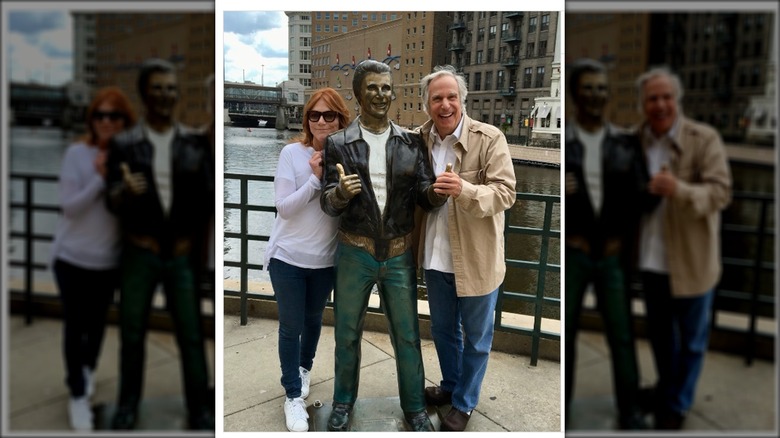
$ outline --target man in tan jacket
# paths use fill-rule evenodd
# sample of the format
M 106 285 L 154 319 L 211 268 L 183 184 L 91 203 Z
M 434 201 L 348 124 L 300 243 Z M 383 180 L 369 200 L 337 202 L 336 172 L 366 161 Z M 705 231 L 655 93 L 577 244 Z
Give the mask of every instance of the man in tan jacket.
M 649 192 L 663 197 L 660 205 L 642 219 L 639 258 L 639 267 L 642 272 L 649 335 L 658 376 L 653 406 L 656 429 L 681 429 L 687 412 L 692 404 L 708 343 L 709 317 L 716 285 L 721 275 L 720 242 L 720 213 L 731 201 L 731 175 L 725 149 L 717 130 L 684 117 L 679 109 L 683 92 L 679 78 L 665 68 L 655 68 L 640 76 L 637 82 L 641 106 L 645 120 L 638 130 L 650 175 Z
M 442 373 L 441 385 L 424 389 L 427 403 L 437 406 L 451 404 L 452 408 L 442 422 L 441 430 L 460 431 L 465 429 L 472 411 L 476 407 L 492 344 L 494 315 L 499 286 L 503 281 L 506 269 L 504 255 L 504 212 L 514 204 L 516 179 L 506 139 L 496 127 L 470 119 L 464 112 L 467 90 L 465 80 L 450 66 L 442 66 L 422 79 L 424 106 L 430 118 L 420 129 L 434 172 L 438 176 L 433 188 L 436 193 L 449 196 L 446 205 L 425 215 L 421 223 L 418 263 L 424 270 L 431 316 L 431 329 Z

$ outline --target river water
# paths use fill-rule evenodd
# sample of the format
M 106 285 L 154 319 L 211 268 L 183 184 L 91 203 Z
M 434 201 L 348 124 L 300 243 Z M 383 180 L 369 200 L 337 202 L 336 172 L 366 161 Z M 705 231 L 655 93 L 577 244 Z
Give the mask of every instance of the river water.
M 224 143 L 224 172 L 232 173 L 273 176 L 281 149 L 298 133 L 261 128 L 248 129 L 225 126 Z M 57 176 L 63 152 L 76 136 L 56 128 L 28 127 L 10 127 L 10 144 L 10 174 L 29 173 L 38 175 Z M 558 168 L 516 165 L 517 192 L 559 195 L 560 185 L 560 173 Z M 774 167 L 748 165 L 731 162 L 735 190 L 762 193 L 775 193 Z M 509 224 L 528 227 L 541 227 L 544 213 L 544 204 L 536 202 L 518 202 L 509 212 Z M 539 260 L 540 238 L 512 236 L 507 246 L 508 258 L 533 261 Z M 511 267 L 507 275 L 506 286 L 508 290 L 525 293 L 536 293 L 536 271 Z M 724 222 L 758 224 L 758 208 L 756 202 L 736 201 L 724 214 Z M 252 182 L 249 188 L 249 203 L 257 205 L 273 205 L 273 185 L 269 182 Z M 735 257 L 751 256 L 755 251 L 756 242 L 748 238 L 724 241 L 724 256 Z M 251 234 L 269 235 L 273 221 L 273 213 L 252 213 L 249 217 L 249 230 Z M 35 203 L 57 205 L 57 183 L 37 183 L 34 190 Z M 35 233 L 52 234 L 56 226 L 57 214 L 40 212 L 34 215 Z M 547 273 L 544 295 L 552 297 L 560 297 L 560 275 Z M 733 273 L 726 271 L 722 282 L 739 291 L 739 285 L 753 280 L 741 272 Z M 265 242 L 250 243 L 248 250 L 250 263 L 262 264 Z M 226 239 L 224 243 L 224 259 L 238 261 L 240 250 L 238 241 Z M 24 191 L 20 182 L 12 178 L 2 190 L 10 190 L 10 200 L 20 202 Z M 9 256 L 12 261 L 24 257 L 24 243 L 18 239 L 9 239 Z M 225 181 L 224 196 L 226 202 L 239 202 L 237 181 Z M 35 262 L 48 263 L 49 242 L 34 243 Z M 12 230 L 22 230 L 24 217 L 23 211 L 11 209 L 9 213 L 9 225 Z M 238 231 L 238 213 L 226 209 L 224 216 L 224 230 Z M 549 249 L 548 264 L 560 264 L 560 241 L 551 239 Z M 767 275 L 761 282 L 761 294 L 774 294 L 774 276 Z M 775 242 L 772 238 L 762 247 L 769 260 L 774 260 Z M 553 209 L 552 229 L 560 230 L 560 205 Z M 250 271 L 250 280 L 268 281 L 267 272 Z M 766 228 L 775 229 L 775 207 L 772 203 Z M 226 268 L 223 275 L 227 279 L 239 279 L 235 268 Z M 51 272 L 39 270 L 34 277 L 51 280 Z M 9 269 L 10 277 L 20 277 L 22 272 L 17 269 Z M 558 319 L 560 315 L 544 315 Z
M 280 150 L 299 133 L 288 131 L 278 131 L 274 129 L 256 128 L 251 129 L 225 126 L 224 171 L 228 173 L 274 176 Z M 560 171 L 556 168 L 521 165 L 516 165 L 517 192 L 559 195 L 560 183 Z M 508 221 L 511 225 L 542 228 L 545 205 L 541 202 L 517 202 L 510 212 Z M 528 236 L 513 236 L 507 244 L 507 256 L 513 259 L 538 262 L 542 239 Z M 506 287 L 510 291 L 535 294 L 537 282 L 537 271 L 510 267 L 507 274 Z M 256 205 L 273 205 L 273 184 L 265 182 L 249 182 L 249 203 Z M 257 212 L 249 215 L 248 230 L 250 234 L 270 235 L 274 214 Z M 236 239 L 224 239 L 224 260 L 240 261 L 240 242 Z M 547 273 L 545 284 L 545 296 L 560 298 L 560 275 Z M 261 264 L 266 242 L 249 242 L 249 263 Z M 225 229 L 237 233 L 240 227 L 239 211 L 226 210 L 224 215 Z M 225 180 L 225 202 L 239 202 L 239 191 L 238 182 L 234 180 Z M 550 239 L 547 263 L 560 265 L 560 239 Z M 553 210 L 552 230 L 560 230 L 560 205 L 556 204 Z M 249 280 L 270 281 L 265 271 L 249 271 Z M 238 268 L 224 268 L 225 279 L 238 279 Z M 557 311 L 546 311 L 544 317 L 561 318 Z

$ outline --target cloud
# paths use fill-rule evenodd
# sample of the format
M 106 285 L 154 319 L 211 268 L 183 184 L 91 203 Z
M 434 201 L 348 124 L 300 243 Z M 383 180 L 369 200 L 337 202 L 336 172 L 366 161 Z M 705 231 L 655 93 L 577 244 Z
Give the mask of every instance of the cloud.
M 225 23 L 224 42 L 223 50 L 225 67 L 225 80 L 237 82 L 248 81 L 266 85 L 273 85 L 288 79 L 288 51 L 287 18 L 282 12 L 234 12 L 230 15 L 245 15 L 250 17 L 241 21 L 255 23 L 260 21 L 258 16 L 264 16 L 273 15 L 280 20 L 275 26 L 261 30 L 258 26 L 251 26 L 243 25 L 243 33 L 237 32 L 240 28 L 236 22 L 235 16 L 229 19 L 227 10 L 224 14 Z M 228 23 L 230 19 L 235 20 L 230 28 Z
M 18 33 L 30 36 L 34 36 L 43 32 L 59 29 L 65 26 L 65 15 L 61 12 L 43 12 L 21 11 L 11 11 L 9 14 L 9 31 Z
M 260 12 L 224 11 L 224 31 L 242 35 L 251 36 L 258 32 L 270 30 L 282 27 L 285 21 L 285 16 L 283 12 L 276 11 L 270 12 Z
M 9 14 L 9 31 L 7 41 L 3 41 L 8 49 L 10 77 L 11 81 L 34 82 L 55 85 L 61 85 L 72 79 L 73 59 L 73 42 L 71 18 L 68 12 L 64 11 L 26 12 L 12 10 Z

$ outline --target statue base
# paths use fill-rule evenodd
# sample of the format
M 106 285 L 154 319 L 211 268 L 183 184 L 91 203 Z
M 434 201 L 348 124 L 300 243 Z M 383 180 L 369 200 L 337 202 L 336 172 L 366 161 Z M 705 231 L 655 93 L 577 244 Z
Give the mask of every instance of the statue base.
M 188 429 L 188 424 L 185 400 L 179 396 L 144 398 L 139 405 L 137 422 L 134 430 L 141 431 L 184 431 Z M 95 430 L 111 430 L 111 424 L 117 405 L 113 403 L 96 404 L 93 408 Z
M 384 398 L 358 398 L 352 410 L 349 431 L 362 432 L 389 432 L 410 431 L 409 427 L 405 421 L 403 411 L 401 410 L 399 397 L 388 397 Z M 332 409 L 332 401 L 322 402 L 307 400 L 309 405 L 307 409 L 309 416 L 309 432 L 322 432 L 327 431 L 327 422 Z M 426 411 L 436 431 L 440 429 L 441 422 L 437 408 L 429 406 Z

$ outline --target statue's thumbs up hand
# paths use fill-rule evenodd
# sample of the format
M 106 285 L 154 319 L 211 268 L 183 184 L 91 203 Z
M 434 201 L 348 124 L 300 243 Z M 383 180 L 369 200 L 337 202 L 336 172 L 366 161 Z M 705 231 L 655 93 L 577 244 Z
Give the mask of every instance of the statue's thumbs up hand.
M 339 196 L 344 199 L 349 200 L 362 191 L 362 184 L 358 175 L 356 174 L 346 175 L 342 164 L 338 163 L 336 165 L 339 176 L 339 185 L 335 188 Z
M 146 192 L 148 184 L 143 174 L 139 172 L 131 173 L 129 166 L 126 162 L 120 163 L 120 168 L 122 172 L 124 184 L 131 193 L 135 195 L 140 195 Z

